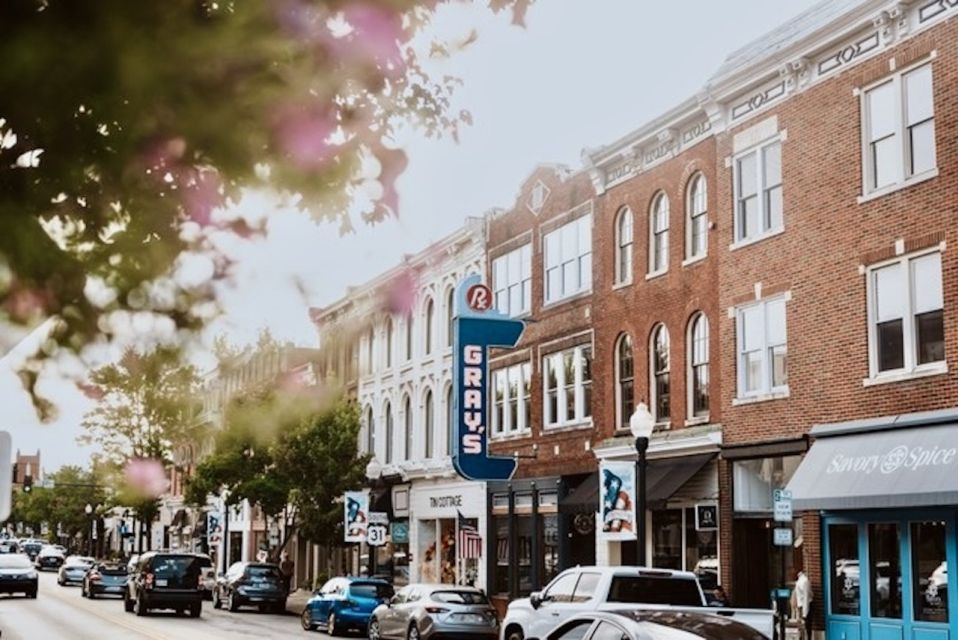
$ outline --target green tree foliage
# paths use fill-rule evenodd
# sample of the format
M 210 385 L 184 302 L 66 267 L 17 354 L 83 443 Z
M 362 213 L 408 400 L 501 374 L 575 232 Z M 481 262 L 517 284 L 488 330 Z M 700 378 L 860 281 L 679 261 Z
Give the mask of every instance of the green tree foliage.
M 58 524 L 62 533 L 70 538 L 79 533 L 86 534 L 90 527 L 90 516 L 85 513 L 86 504 L 103 509 L 110 504 L 110 499 L 106 492 L 106 479 L 103 473 L 96 468 L 89 470 L 74 466 L 65 466 L 46 477 L 55 484 L 52 488 L 35 486 L 30 493 L 16 492 L 9 522 L 19 522 L 39 532 L 41 523 L 46 523 L 49 527 L 49 539 L 55 539 Z
M 0 214 L 0 325 L 27 327 L 47 318 L 58 318 L 47 353 L 58 344 L 77 349 L 144 314 L 168 328 L 195 329 L 215 313 L 215 282 L 229 277 L 232 265 L 216 251 L 215 233 L 232 233 L 245 237 L 262 232 L 263 224 L 213 215 L 218 207 L 237 201 L 244 188 L 266 188 L 283 195 L 318 218 L 337 221 L 345 231 L 353 224 L 346 206 L 360 183 L 379 181 L 382 195 L 363 216 L 369 222 L 397 212 L 396 179 L 406 167 L 406 154 L 392 145 L 397 128 L 411 125 L 430 135 L 455 134 L 469 114 L 449 112 L 456 79 L 428 77 L 411 42 L 443 0 L 279 0 L 270 2 L 229 0 L 4 0 L 0 5 Z M 519 23 L 529 0 L 485 0 L 494 12 L 511 7 Z M 204 277 L 184 278 L 181 269 L 189 260 Z M 366 159 L 375 159 L 379 175 L 364 175 L 361 168 Z M 449 51 L 437 43 L 430 52 L 441 55 Z M 32 392 L 35 376 L 24 381 Z
M 90 379 L 100 397 L 97 404 L 85 417 L 82 424 L 85 433 L 79 438 L 82 444 L 96 443 L 108 460 L 121 466 L 133 458 L 153 458 L 169 464 L 173 446 L 196 438 L 198 428 L 194 421 L 196 393 L 199 383 L 195 369 L 191 365 L 183 364 L 176 350 L 158 349 L 144 353 L 129 348 L 117 363 L 105 366 L 92 372 Z

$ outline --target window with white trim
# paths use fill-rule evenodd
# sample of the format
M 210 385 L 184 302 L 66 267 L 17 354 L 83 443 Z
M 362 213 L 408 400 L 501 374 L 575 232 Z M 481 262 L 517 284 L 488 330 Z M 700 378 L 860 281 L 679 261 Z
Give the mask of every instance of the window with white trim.
M 496 308 L 506 315 L 517 316 L 527 313 L 531 310 L 531 244 L 526 244 L 504 255 L 495 258 L 492 263 L 494 297 Z
M 531 394 L 531 364 L 527 362 L 496 370 L 492 372 L 493 398 L 492 434 L 494 437 L 529 431 L 531 422 L 530 404 Z
M 394 335 L 394 323 L 391 317 L 386 320 L 384 328 L 385 341 L 384 356 L 385 366 L 387 369 L 392 367 L 393 363 Z
M 446 293 L 446 346 L 451 347 L 453 342 L 454 334 L 454 298 L 455 292 L 454 288 L 449 288 Z
M 413 459 L 413 418 L 410 397 L 408 395 L 404 396 L 403 407 L 404 431 L 403 435 L 404 441 L 404 459 L 408 461 Z
M 658 273 L 667 271 L 668 265 L 669 199 L 663 191 L 654 196 L 650 209 L 650 230 L 649 273 Z
M 737 157 L 734 162 L 735 206 L 735 242 L 749 241 L 783 230 L 782 163 L 782 145 L 780 139 L 775 138 Z
M 426 303 L 425 308 L 424 348 L 424 354 L 429 356 L 432 352 L 433 346 L 435 311 L 435 307 L 433 299 L 429 298 Z
M 743 398 L 787 392 L 787 350 L 786 327 L 786 303 L 784 295 L 740 307 L 736 310 L 738 365 L 738 397 Z
M 707 183 L 703 174 L 697 173 L 689 182 L 686 198 L 686 259 L 691 259 L 707 255 L 707 236 L 708 226 L 707 203 Z
M 941 256 L 938 250 L 900 258 L 868 269 L 869 326 L 870 358 L 872 377 L 892 372 L 899 373 L 920 372 L 924 367 L 945 361 Z
M 705 418 L 709 416 L 709 326 L 707 317 L 703 313 L 699 313 L 694 316 L 689 329 L 688 343 L 689 347 L 688 362 L 689 416 L 693 418 Z
M 616 350 L 615 372 L 617 401 L 617 423 L 619 429 L 628 429 L 631 415 L 634 411 L 634 357 L 632 340 L 630 335 L 626 333 L 621 335 L 617 343 Z
M 915 68 L 897 73 L 863 92 L 863 158 L 865 193 L 882 189 L 934 170 L 936 166 L 934 100 L 931 63 L 927 63 Z
M 452 456 L 455 452 L 455 445 L 458 426 L 455 419 L 452 389 L 452 385 L 447 385 L 445 396 L 445 411 L 447 422 L 447 436 L 446 449 L 447 455 Z
M 592 348 L 588 344 L 548 355 L 543 358 L 545 410 L 544 423 L 546 427 L 559 427 L 581 423 L 591 418 L 592 377 L 591 372 Z
M 386 464 L 393 463 L 394 447 L 394 425 L 393 416 L 391 408 L 391 404 L 387 402 L 384 408 L 385 432 L 385 444 L 384 459 Z
M 615 284 L 626 284 L 632 281 L 632 263 L 634 239 L 633 228 L 633 215 L 629 207 L 625 207 L 618 212 L 615 225 Z
M 374 328 L 370 327 L 367 332 L 365 340 L 365 356 L 363 362 L 363 374 L 370 375 L 374 372 L 374 351 L 375 335 Z
M 433 395 L 431 390 L 426 392 L 423 408 L 424 420 L 424 434 L 425 438 L 424 455 L 425 459 L 431 459 L 434 454 L 434 441 L 435 439 L 434 426 L 435 428 Z
M 652 383 L 652 412 L 656 423 L 667 423 L 670 418 L 670 356 L 669 352 L 670 342 L 668 331 L 664 324 L 660 324 L 653 330 L 650 353 Z
M 411 360 L 413 356 L 414 340 L 414 334 L 413 317 L 411 313 L 406 315 L 404 323 L 405 327 L 404 354 L 404 360 L 407 361 Z
M 545 303 L 551 303 L 584 292 L 590 291 L 592 286 L 592 263 L 591 236 L 592 214 L 581 217 L 549 233 L 544 236 L 545 294 Z
M 371 407 L 368 407 L 365 412 L 364 429 L 365 443 L 363 452 L 367 454 L 375 456 L 375 442 L 376 438 L 375 429 L 375 421 L 373 411 Z

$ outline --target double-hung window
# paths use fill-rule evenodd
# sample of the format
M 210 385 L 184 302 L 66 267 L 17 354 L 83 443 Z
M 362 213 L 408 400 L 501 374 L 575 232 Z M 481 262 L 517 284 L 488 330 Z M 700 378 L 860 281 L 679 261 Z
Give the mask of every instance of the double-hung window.
M 580 293 L 590 291 L 592 286 L 592 269 L 591 232 L 592 214 L 581 217 L 549 233 L 544 236 L 545 288 L 545 303 L 549 304 Z
M 560 427 L 584 422 L 591 417 L 592 378 L 591 371 L 592 351 L 591 346 L 584 345 L 544 356 L 545 427 Z
M 870 366 L 872 377 L 879 377 L 884 374 L 920 372 L 925 369 L 934 369 L 945 361 L 941 253 L 934 252 L 905 256 L 869 269 L 868 276 Z
M 875 192 L 932 172 L 936 167 L 934 113 L 931 63 L 927 63 L 918 67 L 898 73 L 863 92 L 863 140 L 864 193 Z
M 703 174 L 697 173 L 689 183 L 686 200 L 686 210 L 687 214 L 686 225 L 686 260 L 703 257 L 707 251 L 707 237 L 708 225 L 706 180 Z
M 653 199 L 650 210 L 650 239 L 649 262 L 649 274 L 657 274 L 668 270 L 669 222 L 669 201 L 665 193 L 660 192 Z
M 786 301 L 784 295 L 737 308 L 738 397 L 745 398 L 773 394 L 787 393 L 787 380 Z
M 493 280 L 493 288 L 496 308 L 505 315 L 516 316 L 528 313 L 531 309 L 531 245 L 527 244 L 495 259 L 492 264 Z
M 735 242 L 745 242 L 758 239 L 765 235 L 780 232 L 783 228 L 782 164 L 782 145 L 779 139 L 775 138 L 760 145 L 737 157 L 734 164 L 735 182 Z
M 492 433 L 494 437 L 528 431 L 531 420 L 530 409 L 531 383 L 531 366 L 528 362 L 496 370 L 492 374 L 492 380 L 494 397 L 493 406 Z
M 634 239 L 633 232 L 633 215 L 630 209 L 626 207 L 619 211 L 615 225 L 615 284 L 626 284 L 632 281 L 632 260 Z

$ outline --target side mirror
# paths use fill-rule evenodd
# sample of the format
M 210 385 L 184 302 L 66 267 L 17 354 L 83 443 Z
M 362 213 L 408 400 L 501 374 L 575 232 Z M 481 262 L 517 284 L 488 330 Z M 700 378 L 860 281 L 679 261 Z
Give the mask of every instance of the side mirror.
M 534 609 L 538 609 L 541 605 L 543 601 L 541 592 L 532 592 L 529 597 L 530 604 Z

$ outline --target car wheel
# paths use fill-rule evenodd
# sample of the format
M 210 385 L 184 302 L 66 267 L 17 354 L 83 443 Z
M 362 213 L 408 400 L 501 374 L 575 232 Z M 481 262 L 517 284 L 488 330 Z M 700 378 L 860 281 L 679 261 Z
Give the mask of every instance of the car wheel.
M 339 632 L 338 625 L 335 614 L 335 612 L 331 611 L 328 616 L 326 630 L 327 628 L 327 634 L 331 636 L 337 636 Z
M 123 598 L 124 596 L 124 610 L 129 613 L 133 612 L 134 608 L 134 602 L 129 598 L 129 594 L 125 592 Z
M 278 615 L 282 615 L 286 613 L 286 604 L 284 600 L 280 602 L 276 602 L 271 608 L 272 613 Z
M 505 640 L 524 640 L 524 634 L 521 628 L 515 626 L 509 627 L 506 631 Z
M 222 600 L 218 591 L 213 591 L 211 599 L 214 609 L 221 609 L 223 605 Z
M 420 633 L 417 626 L 415 622 L 411 624 L 407 633 L 407 640 L 420 640 Z
M 230 612 L 235 612 L 239 610 L 239 605 L 235 598 L 232 592 L 228 596 L 227 603 L 227 607 Z
M 381 635 L 379 622 L 375 619 L 371 619 L 368 625 L 367 634 L 369 640 L 381 640 Z
M 32 591 L 27 594 L 28 599 L 29 598 L 32 599 L 36 599 L 37 597 L 37 591 Z
M 92 600 L 95 599 L 96 599 L 96 594 L 92 590 L 88 590 L 87 593 L 87 597 Z
M 189 613 L 190 617 L 195 618 L 199 618 L 201 614 L 202 606 L 201 602 L 197 602 L 190 606 Z
M 303 610 L 301 617 L 301 623 L 304 630 L 308 631 L 312 631 L 315 629 L 315 625 L 313 624 L 312 619 L 309 608 L 308 607 Z
M 146 606 L 141 597 L 138 596 L 134 603 L 134 612 L 136 615 L 141 617 L 146 615 L 148 611 Z

